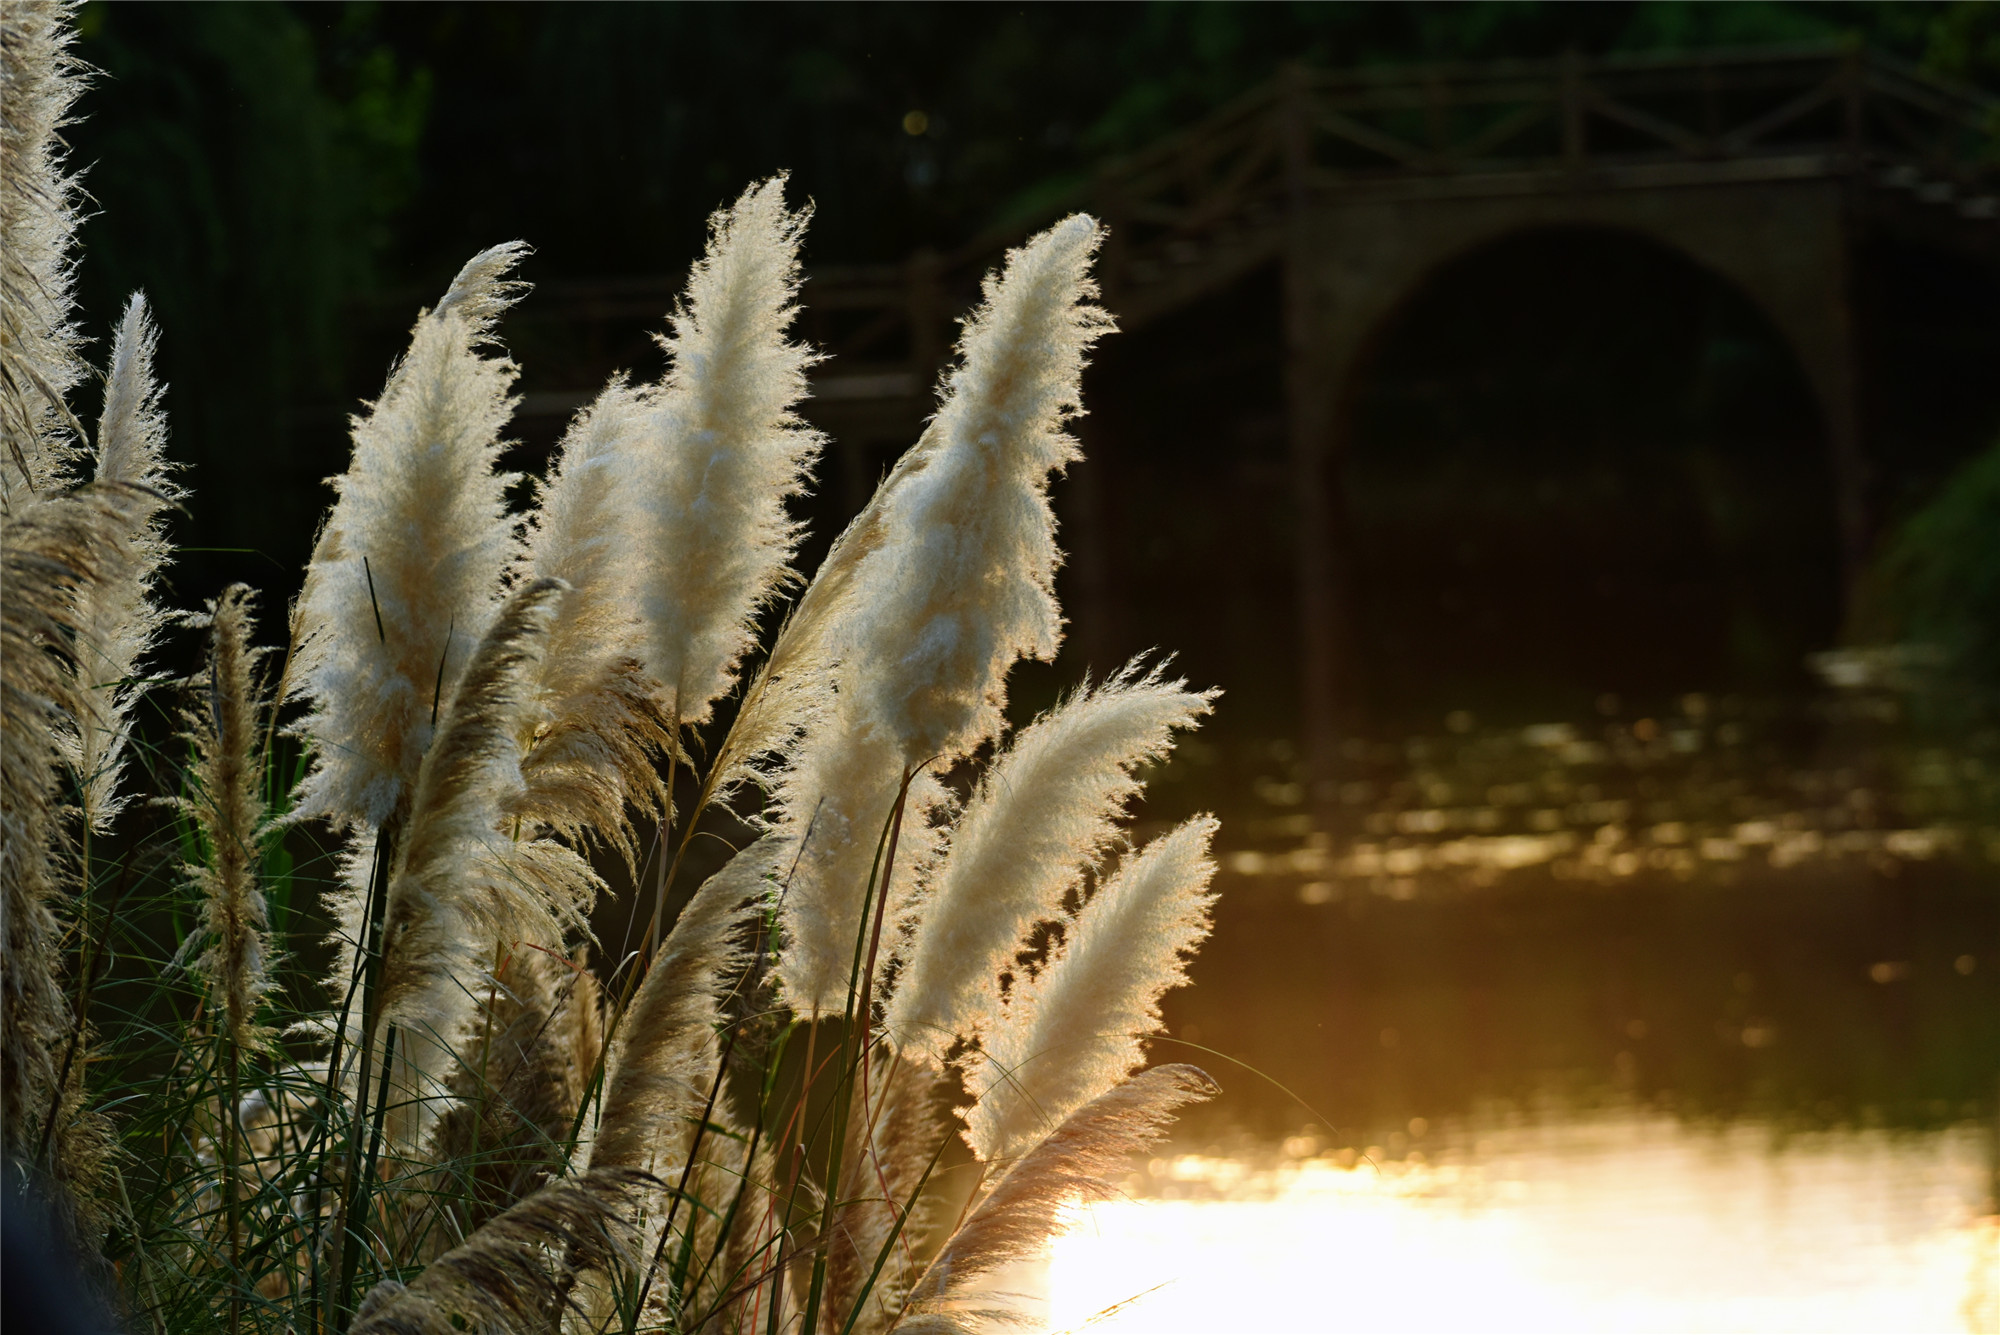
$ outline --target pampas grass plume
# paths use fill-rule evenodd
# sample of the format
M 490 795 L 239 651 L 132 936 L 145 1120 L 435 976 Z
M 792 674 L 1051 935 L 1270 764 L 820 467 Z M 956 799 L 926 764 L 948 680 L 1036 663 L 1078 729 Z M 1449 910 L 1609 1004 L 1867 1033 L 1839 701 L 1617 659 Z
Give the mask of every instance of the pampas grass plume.
M 384 914 L 380 1007 L 383 1022 L 402 1031 L 409 1102 L 396 1123 L 399 1141 L 415 1145 L 443 1105 L 457 1060 L 456 1047 L 476 1012 L 474 988 L 501 949 L 534 944 L 559 950 L 567 931 L 579 927 L 600 883 L 579 855 L 553 840 L 516 838 L 502 828 L 509 799 L 520 788 L 518 724 L 527 711 L 535 657 L 562 585 L 541 580 L 515 591 L 475 648 L 457 693 L 419 772 L 410 816 L 390 882 Z M 344 962 L 332 975 L 335 989 L 346 988 L 352 962 Z
M 911 1053 L 937 1060 L 956 1039 L 975 1037 L 1001 1004 L 997 979 L 1035 921 L 1060 917 L 1064 897 L 1113 842 L 1118 818 L 1142 788 L 1132 771 L 1165 755 L 1175 731 L 1192 727 L 1210 708 L 1215 692 L 1190 692 L 1183 681 L 1164 681 L 1158 668 L 1142 673 L 1136 661 L 1093 690 L 1088 685 L 1022 731 L 986 773 L 955 829 L 888 1013 L 888 1029 Z
M 1011 1324 L 1021 1320 L 1015 1313 L 968 1311 L 961 1301 L 980 1279 L 1009 1263 L 1029 1259 L 1042 1252 L 1059 1224 L 1059 1212 L 1073 1203 L 1112 1199 L 1132 1156 L 1158 1141 L 1174 1112 L 1186 1103 L 1213 1097 L 1219 1090 L 1202 1070 L 1188 1065 L 1168 1065 L 1149 1069 L 1109 1089 L 1074 1111 L 1005 1174 L 942 1247 L 912 1291 L 904 1319 L 895 1328 L 906 1335 L 969 1335 L 994 1319 Z
M 1003 272 L 986 280 L 984 302 L 967 324 L 959 365 L 946 379 L 944 404 L 926 432 L 927 462 L 895 491 L 883 520 L 888 534 L 853 577 L 864 590 L 842 628 L 835 657 L 869 666 L 849 680 L 865 718 L 899 742 L 905 762 L 965 754 L 1000 731 L 1005 675 L 1017 657 L 1053 658 L 1063 624 L 1052 589 L 1059 557 L 1047 495 L 1048 475 L 1080 455 L 1061 425 L 1080 410 L 1080 376 L 1090 343 L 1112 327 L 1110 318 L 1090 301 L 1097 291 L 1088 269 L 1104 233 L 1094 218 L 1075 214 L 1008 254 Z
M 626 482 L 637 500 L 630 537 L 646 667 L 665 689 L 671 714 L 683 723 L 700 723 L 730 686 L 742 657 L 754 646 L 756 617 L 792 576 L 790 563 L 801 529 L 785 512 L 786 501 L 799 493 L 822 439 L 796 416 L 791 406 L 807 393 L 806 371 L 818 359 L 806 346 L 787 340 L 799 284 L 798 250 L 811 210 L 786 211 L 782 174 L 747 189 L 734 205 L 711 218 L 708 251 L 690 275 L 687 295 L 662 343 L 672 364 L 655 398 L 651 448 L 625 452 Z
M 193 751 L 192 792 L 184 803 L 206 846 L 206 859 L 187 866 L 189 877 L 205 896 L 208 945 L 201 962 L 225 1031 L 238 1052 L 262 1046 L 269 1035 L 256 1024 L 258 1007 L 269 986 L 270 953 L 266 904 L 257 881 L 262 854 L 264 757 L 260 743 L 258 665 L 263 653 L 251 645 L 255 611 L 254 593 L 246 586 L 234 585 L 211 605 L 208 671 L 196 704 L 186 714 L 188 738 Z
M 164 454 L 166 425 L 152 371 L 158 336 L 143 296 L 135 294 L 128 302 L 115 337 L 98 440 L 94 480 L 98 488 L 130 492 L 131 523 L 112 534 L 99 558 L 99 577 L 79 588 L 75 659 L 82 704 L 65 747 L 77 779 L 83 819 L 93 831 L 104 832 L 128 798 L 118 791 L 131 714 L 147 683 L 139 678 L 140 666 L 168 615 L 153 599 L 153 585 L 171 552 L 158 524 L 163 508 L 181 495 Z
M 594 837 L 610 839 L 631 863 L 638 855 L 626 812 L 628 801 L 660 815 L 670 802 L 654 758 L 676 743 L 655 682 L 643 673 L 639 620 L 631 605 L 632 558 L 624 539 L 630 507 L 622 502 L 629 457 L 644 445 L 651 416 L 644 398 L 621 378 L 614 380 L 570 426 L 530 524 L 523 565 L 527 579 L 558 579 L 567 586 L 550 623 L 540 667 L 532 748 L 523 762 L 524 789 L 520 814 L 575 842 Z
M 1077 455 L 1060 425 L 1075 409 L 1084 353 L 1110 320 L 1087 300 L 1096 293 L 1087 269 L 1102 236 L 1095 220 L 1077 214 L 1009 253 L 1004 271 L 986 282 L 984 304 L 972 317 L 938 417 L 836 548 L 815 584 L 832 579 L 827 598 L 808 589 L 802 638 L 834 663 L 840 693 L 809 723 L 777 785 L 777 827 L 795 836 L 814 828 L 785 904 L 785 943 L 776 974 L 787 996 L 803 1010 L 826 1010 L 845 996 L 875 849 L 909 767 L 956 758 L 998 732 L 1006 673 L 1018 655 L 1051 657 L 1059 641 L 1060 617 L 1052 591 L 1057 554 L 1046 492 L 1048 473 Z M 905 926 L 939 844 L 932 816 L 948 806 L 947 794 L 927 770 L 913 779 L 887 895 L 894 935 Z M 781 639 L 773 654 L 804 654 Z
M 1202 815 L 1157 838 L 1123 864 L 1068 926 L 1066 946 L 1037 976 L 1018 983 L 1000 1020 L 983 1039 L 984 1058 L 975 1082 L 978 1098 L 968 1117 L 968 1140 L 983 1161 L 1011 1159 L 1075 1110 L 1118 1081 L 1142 1060 L 1142 1037 L 1158 1027 L 1160 996 L 1186 981 L 1185 958 L 1208 934 L 1209 883 L 1216 869 L 1207 852 L 1219 822 Z
M 53 864 L 65 840 L 55 793 L 61 722 L 84 707 L 77 680 L 59 651 L 76 637 L 78 593 L 97 576 L 98 558 L 135 519 L 133 494 L 87 488 L 73 494 L 23 498 L 0 524 L 0 893 L 4 893 L 5 968 L 0 970 L 0 1135 L 9 1158 L 32 1151 L 54 1094 L 55 1068 L 49 1047 L 69 1034 L 69 1007 L 58 981 L 59 895 Z
M 82 339 L 73 322 L 74 263 L 72 253 L 80 192 L 76 176 L 67 173 L 61 131 L 86 84 L 82 65 L 70 53 L 75 5 L 44 0 L 11 0 L 0 12 L 0 199 L 0 367 L 0 498 L 10 513 L 32 493 L 60 488 L 82 443 L 82 433 L 62 401 L 86 371 L 78 351 Z
M 622 472 L 629 454 L 639 449 L 649 420 L 643 397 L 620 376 L 575 418 L 564 436 L 531 522 L 525 564 L 531 578 L 562 580 L 567 587 L 550 622 L 540 681 L 560 717 L 565 702 L 586 696 L 611 660 L 635 650 L 640 626 L 629 602 L 630 553 L 624 549 L 620 533 Z
M 480 353 L 492 340 L 492 324 L 523 289 L 503 276 L 527 251 L 519 242 L 491 248 L 469 260 L 438 307 L 419 316 L 407 353 L 391 373 L 381 398 L 353 422 L 354 449 L 348 472 L 333 481 L 338 496 L 315 548 L 299 603 L 296 687 L 312 704 L 302 729 L 314 742 L 316 762 L 300 789 L 299 813 L 380 825 L 403 807 L 431 737 L 431 719 L 449 700 L 471 650 L 494 618 L 502 573 L 511 555 L 513 525 L 504 498 L 513 476 L 493 471 L 501 448 L 498 433 L 512 411 L 513 363 Z

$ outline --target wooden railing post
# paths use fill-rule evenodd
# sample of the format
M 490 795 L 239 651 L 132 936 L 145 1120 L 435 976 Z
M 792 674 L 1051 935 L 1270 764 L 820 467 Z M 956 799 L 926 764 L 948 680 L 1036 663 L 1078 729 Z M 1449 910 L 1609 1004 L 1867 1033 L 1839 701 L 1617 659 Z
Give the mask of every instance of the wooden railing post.
M 1322 826 L 1334 819 L 1342 725 L 1354 716 L 1352 652 L 1342 530 L 1346 517 L 1338 503 L 1341 460 L 1334 429 L 1336 391 L 1324 354 L 1328 320 L 1317 283 L 1312 212 L 1312 94 L 1303 68 L 1286 67 L 1277 108 L 1285 181 L 1283 288 L 1285 351 L 1284 374 L 1295 525 L 1295 563 L 1298 591 L 1302 744 L 1313 803 Z

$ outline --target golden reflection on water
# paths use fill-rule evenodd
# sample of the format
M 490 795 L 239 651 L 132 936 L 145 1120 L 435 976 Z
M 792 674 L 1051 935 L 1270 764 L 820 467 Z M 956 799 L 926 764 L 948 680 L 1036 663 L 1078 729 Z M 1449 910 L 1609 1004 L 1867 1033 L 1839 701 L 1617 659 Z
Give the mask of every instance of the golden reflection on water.
M 1775 1137 L 1767 1126 L 1692 1129 L 1659 1115 L 1625 1114 L 1457 1133 L 1458 1149 L 1343 1165 L 1332 1155 L 1280 1160 L 1269 1166 L 1194 1156 L 1154 1161 L 1128 1198 L 1079 1211 L 1047 1262 L 1007 1285 L 1045 1294 L 1051 1330 L 1103 1332 L 1480 1331 L 2000 1331 L 2000 1222 L 1989 1216 L 1990 1132 L 1976 1126 L 1923 1134 L 1849 1130 Z

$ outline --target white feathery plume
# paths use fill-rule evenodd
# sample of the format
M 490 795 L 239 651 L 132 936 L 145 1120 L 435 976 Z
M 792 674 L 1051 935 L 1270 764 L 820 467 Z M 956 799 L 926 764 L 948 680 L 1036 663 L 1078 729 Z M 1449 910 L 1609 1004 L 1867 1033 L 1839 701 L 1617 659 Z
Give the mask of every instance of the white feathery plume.
M 0 11 L 0 443 L 0 511 L 10 512 L 30 495 L 67 485 L 70 465 L 82 447 L 83 432 L 64 404 L 64 395 L 80 381 L 86 368 L 78 352 L 82 339 L 73 322 L 74 241 L 80 192 L 77 177 L 65 172 L 67 148 L 60 133 L 87 82 L 82 63 L 70 54 L 76 5 L 38 0 L 10 0 Z
M 545 695 L 561 702 L 589 692 L 605 664 L 636 649 L 639 621 L 629 602 L 631 554 L 624 549 L 620 527 L 626 458 L 640 447 L 649 418 L 644 396 L 619 376 L 571 422 L 531 519 L 524 563 L 531 577 L 560 579 L 568 586 L 550 623 L 539 683 Z
M 904 1335 L 966 1335 L 995 1326 L 1025 1323 L 1008 1294 L 978 1293 L 979 1281 L 1004 1265 L 1031 1259 L 1045 1251 L 1066 1206 L 1115 1198 L 1133 1156 L 1159 1140 L 1177 1108 L 1220 1092 L 1208 1075 L 1196 1067 L 1176 1064 L 1151 1068 L 1110 1088 L 1077 1108 L 999 1179 L 938 1252 L 913 1288 L 896 1330 Z M 971 1304 L 983 1301 L 1003 1304 L 982 1309 Z
M 836 696 L 796 746 L 776 784 L 777 827 L 796 866 L 781 904 L 782 944 L 772 972 L 789 1004 L 801 1014 L 841 1014 L 854 973 L 857 942 L 869 929 L 879 900 L 870 896 L 871 872 L 881 854 L 904 774 L 902 752 L 895 739 L 854 714 L 851 696 Z M 949 809 L 950 795 L 927 769 L 911 778 L 889 878 L 881 941 L 892 945 L 907 930 L 916 900 L 940 850 L 939 814 Z
M 575 842 L 594 834 L 614 842 L 630 861 L 637 856 L 625 810 L 629 801 L 662 812 L 669 801 L 653 758 L 672 743 L 670 724 L 661 711 L 657 689 L 640 664 L 640 624 L 631 599 L 632 561 L 624 532 L 630 507 L 623 496 L 628 457 L 643 446 L 652 417 L 646 398 L 618 378 L 571 424 L 528 530 L 528 546 L 522 562 L 526 578 L 557 578 L 567 585 L 550 626 L 537 689 L 539 717 L 522 772 L 526 785 L 520 814 Z
M 909 766 L 954 760 L 998 732 L 1006 673 L 1018 655 L 1053 656 L 1061 628 L 1052 585 L 1058 555 L 1046 492 L 1049 473 L 1077 455 L 1061 424 L 1076 411 L 1084 353 L 1111 321 L 1087 300 L 1096 293 L 1087 269 L 1103 233 L 1094 220 L 1077 214 L 1009 253 L 1003 273 L 986 281 L 984 303 L 971 319 L 939 414 L 830 555 L 771 656 L 809 679 L 813 657 L 837 662 L 838 695 L 817 699 L 776 785 L 774 827 L 796 839 L 812 828 L 784 905 L 784 944 L 775 975 L 792 1004 L 804 1010 L 834 1010 L 844 1001 L 877 846 Z M 889 887 L 884 941 L 896 942 L 939 847 L 933 818 L 949 804 L 942 786 L 925 769 L 912 782 Z
M 385 1278 L 365 1295 L 348 1330 L 349 1335 L 454 1335 L 469 1330 L 495 1335 L 537 1335 L 559 1328 L 581 1268 L 628 1272 L 636 1257 L 627 1216 L 642 1187 L 651 1185 L 641 1173 L 600 1169 L 571 1180 L 553 1182 L 492 1218 L 407 1283 Z
M 0 932 L 4 932 L 4 967 L 0 967 L 0 1154 L 25 1162 L 40 1152 L 40 1132 L 56 1090 L 57 1072 L 52 1049 L 68 1040 L 73 1022 L 61 979 L 62 899 L 57 873 L 66 833 L 56 782 L 60 749 L 58 724 L 81 709 L 80 687 L 58 649 L 74 640 L 79 591 L 97 578 L 100 555 L 133 526 L 135 493 L 86 487 L 73 492 L 19 497 L 0 526 L 0 902 Z
M 140 664 L 168 616 L 153 600 L 153 585 L 172 552 L 159 527 L 163 510 L 183 493 L 174 483 L 165 453 L 166 423 L 152 371 L 158 335 L 142 294 L 131 296 L 116 333 L 97 443 L 94 482 L 103 489 L 128 491 L 133 497 L 133 526 L 120 531 L 99 557 L 99 578 L 79 588 L 75 667 L 84 704 L 74 718 L 74 734 L 65 738 L 66 757 L 77 778 L 82 816 L 91 829 L 102 833 L 130 796 L 118 793 L 132 710 L 149 683 L 140 677 Z
M 38 1158 L 60 1078 L 55 1053 L 72 1037 L 74 1021 L 61 979 L 62 897 L 57 872 L 66 843 L 65 810 L 56 785 L 68 725 L 89 706 L 64 651 L 81 637 L 80 604 L 107 574 L 106 554 L 145 520 L 134 491 L 84 488 L 65 495 L 84 433 L 63 400 L 85 371 L 73 318 L 73 245 L 80 189 L 67 172 L 60 131 L 85 84 L 82 65 L 70 54 L 75 4 L 12 0 L 0 8 L 0 937 L 0 1157 L 23 1166 Z M 81 1159 L 95 1119 L 64 1117 L 53 1124 L 56 1173 L 87 1187 Z
M 1143 673 L 1137 660 L 1097 688 L 1085 687 L 1018 734 L 986 773 L 956 826 L 887 1014 L 888 1030 L 910 1056 L 939 1061 L 955 1039 L 975 1037 L 1001 1006 L 998 978 L 1034 922 L 1060 917 L 1065 896 L 1117 838 L 1117 821 L 1143 786 L 1132 771 L 1167 754 L 1175 731 L 1191 727 L 1210 710 L 1216 692 L 1189 692 L 1184 681 L 1163 681 L 1159 667 Z
M 1005 675 L 1017 657 L 1051 658 L 1059 645 L 1062 621 L 1052 588 L 1059 555 L 1047 493 L 1049 475 L 1080 455 L 1061 426 L 1080 411 L 1080 379 L 1088 347 L 1113 324 L 1090 300 L 1098 290 L 1088 271 L 1104 232 L 1093 218 L 1074 214 L 1008 254 L 1004 271 L 986 280 L 983 304 L 966 325 L 959 366 L 947 377 L 944 402 L 925 434 L 930 446 L 926 465 L 903 480 L 885 515 L 886 539 L 854 575 L 860 594 L 842 626 L 835 657 L 873 669 L 847 676 L 860 714 L 899 742 L 906 762 L 964 755 L 1001 729 Z
M 635 1168 L 661 1174 L 684 1165 L 694 1122 L 699 1118 L 719 1061 L 716 1033 L 722 984 L 742 958 L 737 935 L 764 880 L 768 849 L 752 845 L 706 881 L 682 911 L 625 1012 L 613 1059 L 608 1065 L 602 1111 L 588 1163 L 593 1168 Z
M 581 857 L 555 840 L 518 836 L 508 829 L 507 807 L 520 787 L 518 727 L 529 711 L 535 659 L 561 585 L 539 580 L 515 591 L 472 653 L 459 689 L 419 770 L 384 909 L 379 1034 L 398 1029 L 398 1112 L 389 1122 L 398 1143 L 413 1148 L 449 1100 L 459 1046 L 477 1011 L 477 999 L 498 952 L 534 945 L 560 952 L 566 932 L 580 928 L 600 883 Z M 336 969 L 332 985 L 343 990 L 352 976 L 352 943 L 348 941 L 346 967 Z
M 735 204 L 711 217 L 708 251 L 691 273 L 686 299 L 672 319 L 672 334 L 660 339 L 672 365 L 654 397 L 653 447 L 623 455 L 634 505 L 630 538 L 646 668 L 664 686 L 669 713 L 683 723 L 700 723 L 732 683 L 741 660 L 754 646 L 756 617 L 789 580 L 800 526 L 786 514 L 785 501 L 799 493 L 822 439 L 796 416 L 791 406 L 807 394 L 807 369 L 819 359 L 807 346 L 787 340 L 799 284 L 798 250 L 811 210 L 786 211 L 782 174 L 748 188 Z
M 451 698 L 473 646 L 491 625 L 514 539 L 504 493 L 515 477 L 493 471 L 502 445 L 497 435 L 512 411 L 515 366 L 505 357 L 480 355 L 493 341 L 492 324 L 525 287 L 502 279 L 528 249 L 519 241 L 490 249 L 468 261 L 437 308 L 419 316 L 408 352 L 392 371 L 380 400 L 353 421 L 354 448 L 349 470 L 333 482 L 338 496 L 319 537 L 296 612 L 294 690 L 312 703 L 301 729 L 313 742 L 316 760 L 299 793 L 298 813 L 380 825 L 404 805 L 439 711 Z
M 1219 823 L 1211 816 L 1198 816 L 1153 841 L 1121 866 L 1068 926 L 1066 945 L 1037 976 L 1017 982 L 1000 1019 L 983 1038 L 984 1056 L 972 1081 L 977 1099 L 967 1118 L 967 1138 L 978 1157 L 988 1162 L 1014 1158 L 1078 1108 L 1120 1080 L 1142 1061 L 1142 1038 L 1158 1026 L 1160 996 L 1186 981 L 1185 958 L 1209 933 L 1210 881 L 1216 869 L 1207 852 Z

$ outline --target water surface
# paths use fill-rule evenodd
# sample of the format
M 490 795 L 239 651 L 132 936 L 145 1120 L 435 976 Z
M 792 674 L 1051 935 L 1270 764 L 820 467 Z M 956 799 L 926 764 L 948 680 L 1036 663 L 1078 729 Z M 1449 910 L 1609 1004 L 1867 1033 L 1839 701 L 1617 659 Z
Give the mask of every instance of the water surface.
M 1191 1155 L 1155 1160 L 1126 1199 L 1080 1210 L 1048 1263 L 1026 1279 L 1047 1297 L 1052 1329 L 1130 1332 L 1317 1331 L 2000 1331 L 2000 1225 L 1987 1215 L 1988 1135 L 1978 1126 L 1919 1133 L 1857 1130 L 1788 1134 L 1751 1122 L 1695 1129 L 1669 1116 L 1627 1109 L 1590 1116 L 1446 1128 L 1433 1154 L 1351 1162 L 1337 1151 L 1263 1164 Z
M 1454 894 L 1309 893 L 1307 878 L 1224 877 L 1215 936 L 1194 969 L 1195 987 L 1173 995 L 1154 1059 L 1196 1061 L 1224 1085 L 1223 1097 L 1193 1112 L 1122 1198 L 1079 1213 L 1047 1264 L 1014 1278 L 1047 1301 L 1051 1329 L 1136 1332 L 1411 1330 L 1492 1331 L 2000 1331 L 2000 1120 L 2000 893 L 1988 871 L 1946 860 L 1897 868 L 1815 866 L 1712 879 L 1640 875 L 1607 887 L 1524 875 Z

